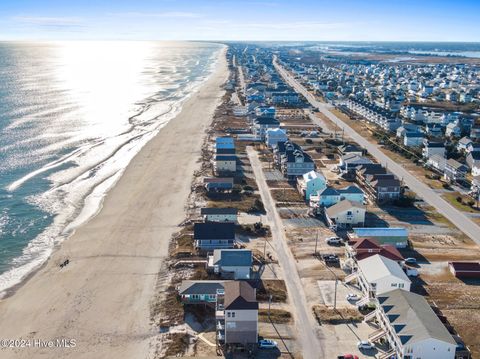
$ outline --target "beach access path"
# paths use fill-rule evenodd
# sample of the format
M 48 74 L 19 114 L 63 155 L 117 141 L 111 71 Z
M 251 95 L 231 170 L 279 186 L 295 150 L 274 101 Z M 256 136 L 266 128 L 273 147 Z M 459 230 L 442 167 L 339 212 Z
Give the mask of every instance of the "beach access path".
M 279 73 L 297 92 L 302 94 L 312 106 L 316 108 L 348 135 L 354 141 L 367 150 L 380 163 L 399 178 L 413 191 L 426 202 L 451 222 L 461 231 L 478 244 L 480 244 L 480 226 L 478 225 L 462 212 L 452 206 L 437 193 L 380 150 L 378 146 L 366 139 L 345 123 L 329 110 L 329 105 L 319 101 L 311 94 L 286 70 L 277 62 L 275 57 L 274 64 Z M 320 125 L 319 120 L 314 116 L 311 118 Z
M 285 233 L 285 228 L 276 207 L 268 186 L 266 180 L 258 154 L 252 147 L 247 147 L 247 152 L 259 189 L 260 194 L 265 207 L 273 239 L 272 243 L 276 251 L 279 263 L 282 270 L 295 322 L 295 327 L 297 331 L 297 340 L 300 345 L 303 359 L 323 358 L 324 349 L 324 335 L 320 327 L 314 318 L 311 308 L 308 306 L 304 289 L 297 270 L 295 259 L 288 245 Z
M 0 349 L 0 358 L 56 358 L 89 358 L 147 358 L 151 340 L 159 331 L 150 323 L 150 304 L 154 297 L 158 274 L 167 255 L 170 238 L 185 217 L 185 204 L 190 193 L 193 174 L 200 166 L 199 159 L 206 130 L 211 123 L 215 109 L 220 104 L 224 91 L 221 86 L 228 78 L 225 49 L 221 53 L 214 73 L 184 104 L 180 114 L 169 122 L 138 154 L 128 166 L 120 180 L 107 194 L 100 212 L 86 224 L 77 229 L 73 236 L 62 243 L 44 266 L 10 296 L 0 301 L 0 339 L 21 339 L 52 340 L 62 338 L 75 340 L 75 348 L 30 348 Z M 58 264 L 68 257 L 71 263 L 61 270 Z

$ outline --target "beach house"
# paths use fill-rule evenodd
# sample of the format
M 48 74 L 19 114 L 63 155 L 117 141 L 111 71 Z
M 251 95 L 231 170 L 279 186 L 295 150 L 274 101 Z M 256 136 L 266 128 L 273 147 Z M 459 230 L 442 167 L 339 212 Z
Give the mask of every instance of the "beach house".
M 310 196 L 310 207 L 328 207 L 333 205 L 343 200 L 350 200 L 348 201 L 363 203 L 365 199 L 365 195 L 363 191 L 357 186 L 352 185 L 341 189 L 336 189 L 332 187 L 327 187 Z
M 365 321 L 375 320 L 379 328 L 368 337 L 371 342 L 376 342 L 382 340 L 387 343 L 388 349 L 382 354 L 380 358 L 429 359 L 455 359 L 457 343 L 423 296 L 400 289 L 394 289 L 378 295 L 377 300 L 376 310 L 365 317 Z
M 236 167 L 237 157 L 234 155 L 218 155 L 218 153 L 215 157 L 214 169 L 217 174 L 232 173 L 236 172 Z
M 424 146 L 422 150 L 422 154 L 424 158 L 429 158 L 434 155 L 439 155 L 443 157 L 445 157 L 445 147 L 444 143 L 440 142 L 435 142 L 425 139 L 424 140 Z
M 377 254 L 395 261 L 400 264 L 404 259 L 404 258 L 395 246 L 388 244 L 379 244 L 376 240 L 369 238 L 360 238 L 362 239 L 348 241 L 345 246 L 345 256 L 348 260 L 350 258 L 354 260 L 361 260 Z
M 480 174 L 480 151 L 472 151 L 467 155 L 466 160 L 467 163 L 471 171 L 472 176 L 479 176 Z
M 364 298 L 357 305 L 363 305 L 372 302 L 374 298 L 381 294 L 392 290 L 398 288 L 403 290 L 410 291 L 411 281 L 405 273 L 399 263 L 395 261 L 377 254 L 357 261 L 356 266 L 351 274 L 345 278 L 345 282 L 351 282 L 355 279 L 363 294 Z
M 295 150 L 291 152 L 286 152 L 284 157 L 282 157 L 281 170 L 284 175 L 290 180 L 295 180 L 297 176 L 300 176 L 311 171 L 315 170 L 315 164 L 310 155 L 306 153 L 302 150 Z
M 235 147 L 234 141 L 233 137 L 225 136 L 221 136 L 223 137 L 217 137 L 216 140 L 215 146 L 216 150 L 221 149 L 234 149 Z
M 436 170 L 443 173 L 445 169 L 446 163 L 446 158 L 440 155 L 436 155 L 438 154 L 431 156 L 427 161 L 427 165 Z
M 326 188 L 327 183 L 325 178 L 323 174 L 319 172 L 314 171 L 310 171 L 297 178 L 297 187 L 300 192 L 307 202 L 310 200 L 310 196 Z
M 194 223 L 194 247 L 202 251 L 227 248 L 233 248 L 235 243 L 235 225 L 232 223 L 208 222 L 204 223 Z
M 226 208 L 220 208 L 213 207 L 209 208 L 201 208 L 201 215 L 205 222 L 229 222 L 236 223 L 237 221 L 238 209 L 230 207 Z
M 265 141 L 268 147 L 273 148 L 273 146 L 275 146 L 280 142 L 284 142 L 288 140 L 288 138 L 285 130 L 278 128 L 270 128 L 266 130 Z
M 257 117 L 257 118 L 253 120 L 253 126 L 252 131 L 255 136 L 262 139 L 263 140 L 265 140 L 266 133 L 267 129 L 273 128 L 277 128 L 280 126 L 280 122 L 274 118 L 268 117 Z
M 187 304 L 209 304 L 214 306 L 217 300 L 217 291 L 224 288 L 224 281 L 214 280 L 183 280 L 178 290 L 179 295 L 182 303 Z
M 445 164 L 444 175 L 445 180 L 452 182 L 455 182 L 465 180 L 466 175 L 468 171 L 468 167 L 465 165 L 453 159 L 448 159 Z
M 245 249 L 216 249 L 208 259 L 208 269 L 212 270 L 216 274 L 218 274 L 223 277 L 238 280 L 244 280 L 251 279 L 251 274 L 253 259 L 251 250 Z
M 347 200 L 343 200 L 325 209 L 325 218 L 330 228 L 337 229 L 350 228 L 354 226 L 363 226 L 365 221 L 366 206 L 359 202 L 354 202 Z
M 206 177 L 208 178 L 204 178 L 204 185 L 207 191 L 210 192 L 220 192 L 229 191 L 233 189 L 234 183 L 234 179 L 231 177 L 224 177 L 226 178 L 218 177 Z
M 456 147 L 458 152 L 467 152 L 468 147 L 473 144 L 473 141 L 468 137 L 462 137 L 458 142 Z
M 247 348 L 251 346 L 257 347 L 258 340 L 258 313 L 259 305 L 256 299 L 256 290 L 249 284 L 245 281 L 229 281 L 224 284 L 224 290 L 222 294 L 221 290 L 217 298 L 216 309 L 216 333 L 217 339 L 221 344 L 228 345 L 241 345 Z
M 399 199 L 401 194 L 401 183 L 393 174 L 389 173 L 383 174 L 370 174 L 365 177 L 365 181 L 363 183 L 365 191 L 372 199 L 379 203 L 385 203 L 393 201 Z
M 356 153 L 348 153 L 340 157 L 338 166 L 337 166 L 340 171 L 340 172 L 345 173 L 351 172 L 355 170 L 359 166 L 367 164 L 371 164 L 372 162 L 371 160 Z
M 406 228 L 396 227 L 386 227 L 382 228 L 380 227 L 370 228 L 366 227 L 364 228 L 353 228 L 353 231 L 348 233 L 347 235 L 350 240 L 356 240 L 364 238 L 368 238 L 376 240 L 380 244 L 389 244 L 394 246 L 397 248 L 406 248 L 408 245 L 408 231 Z

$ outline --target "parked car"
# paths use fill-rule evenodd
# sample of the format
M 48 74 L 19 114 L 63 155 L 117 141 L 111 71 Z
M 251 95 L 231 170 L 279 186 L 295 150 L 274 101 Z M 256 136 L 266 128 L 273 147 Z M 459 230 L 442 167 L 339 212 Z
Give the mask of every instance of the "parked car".
M 258 345 L 259 348 L 262 349 L 273 349 L 278 347 L 278 345 L 276 341 L 268 339 L 262 339 L 264 340 L 259 340 Z
M 364 340 L 363 341 L 359 341 L 357 344 L 358 349 L 361 350 L 369 350 L 374 348 L 374 346 L 371 342 Z
M 358 359 L 360 358 L 356 355 L 350 354 L 345 354 L 343 355 L 337 356 L 337 359 Z
M 408 259 L 407 257 L 404 261 L 405 264 L 413 265 L 417 264 L 417 262 L 416 258 L 410 257 Z
M 326 264 L 327 263 L 338 263 L 339 261 L 338 255 L 332 254 L 324 254 L 322 257 Z
M 348 295 L 347 293 L 346 300 L 351 301 L 358 301 L 360 298 L 360 296 L 355 293 L 349 293 Z
M 342 243 L 342 242 L 341 238 L 337 237 L 330 237 L 325 239 L 326 243 L 330 245 L 338 245 Z

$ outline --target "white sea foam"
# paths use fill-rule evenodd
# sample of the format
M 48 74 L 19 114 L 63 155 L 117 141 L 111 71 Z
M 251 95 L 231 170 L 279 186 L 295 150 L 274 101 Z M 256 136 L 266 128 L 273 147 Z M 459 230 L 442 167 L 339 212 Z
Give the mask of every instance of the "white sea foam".
M 43 193 L 29 197 L 28 201 L 48 213 L 55 214 L 54 222 L 24 248 L 22 255 L 12 261 L 13 268 L 0 275 L 0 293 L 19 282 L 29 273 L 47 260 L 55 245 L 67 238 L 74 230 L 94 216 L 99 210 L 106 194 L 120 178 L 132 158 L 173 118 L 179 113 L 184 102 L 196 91 L 212 72 L 215 67 L 219 52 L 215 51 L 211 56 L 209 70 L 203 71 L 204 75 L 185 85 L 176 87 L 179 89 L 170 97 L 177 99 L 156 102 L 155 95 L 148 99 L 148 106 L 139 104 L 134 107 L 144 109 L 141 113 L 130 120 L 131 128 L 121 134 L 89 143 L 31 172 L 12 182 L 7 188 L 11 193 L 17 190 L 27 182 L 48 171 L 53 171 L 49 178 L 52 183 L 51 189 Z M 76 165 L 54 172 L 55 169 L 69 163 Z

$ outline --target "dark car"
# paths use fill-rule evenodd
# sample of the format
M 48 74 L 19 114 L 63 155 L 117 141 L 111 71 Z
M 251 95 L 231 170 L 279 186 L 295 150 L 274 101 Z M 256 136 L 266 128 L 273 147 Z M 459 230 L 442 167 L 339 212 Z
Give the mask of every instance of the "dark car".
M 321 256 L 323 257 L 322 258 L 325 262 L 326 263 L 338 263 L 339 261 L 338 255 L 334 254 L 325 254 Z

